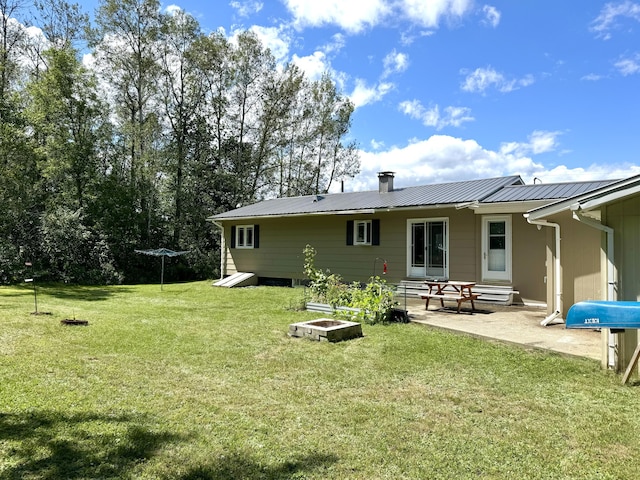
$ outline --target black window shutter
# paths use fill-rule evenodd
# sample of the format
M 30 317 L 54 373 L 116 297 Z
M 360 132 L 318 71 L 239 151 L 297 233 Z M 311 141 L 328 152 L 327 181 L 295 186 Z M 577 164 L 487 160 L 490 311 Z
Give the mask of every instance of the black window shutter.
M 380 220 L 378 219 L 373 219 L 372 222 L 372 245 L 380 245 Z
M 259 248 L 259 225 L 255 224 L 257 225 L 254 225 L 254 243 L 253 247 L 255 248 Z
M 347 221 L 346 244 L 349 245 L 353 245 L 354 243 L 354 221 L 352 220 L 348 220 L 350 221 Z
M 236 246 L 236 226 L 232 226 L 231 229 L 231 247 L 229 248 L 235 248 Z

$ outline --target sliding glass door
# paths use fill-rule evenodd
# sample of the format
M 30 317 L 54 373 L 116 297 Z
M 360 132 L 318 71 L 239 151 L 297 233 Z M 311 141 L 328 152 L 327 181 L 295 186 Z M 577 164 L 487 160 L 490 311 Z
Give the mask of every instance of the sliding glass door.
M 408 249 L 408 276 L 420 278 L 431 278 L 444 279 L 448 278 L 448 219 L 441 218 L 439 219 L 429 219 L 409 220 L 408 225 L 408 238 L 409 242 Z

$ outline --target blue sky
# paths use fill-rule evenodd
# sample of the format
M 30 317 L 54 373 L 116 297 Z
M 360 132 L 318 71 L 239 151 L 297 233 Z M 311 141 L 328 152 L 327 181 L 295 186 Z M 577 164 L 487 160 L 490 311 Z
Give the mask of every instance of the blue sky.
M 530 184 L 536 177 L 545 183 L 626 177 L 640 173 L 640 1 L 615 1 L 501 0 L 485 2 L 469 0 L 178 0 L 161 4 L 164 9 L 180 8 L 196 16 L 205 31 L 222 29 L 231 37 L 239 30 L 253 29 L 281 62 L 295 62 L 313 79 L 328 70 L 344 95 L 349 96 L 355 104 L 351 135 L 359 144 L 362 172 L 357 178 L 345 182 L 345 190 L 377 189 L 377 171 L 396 171 L 396 187 L 516 174 Z M 79 2 L 91 14 L 98 1 L 84 0 Z

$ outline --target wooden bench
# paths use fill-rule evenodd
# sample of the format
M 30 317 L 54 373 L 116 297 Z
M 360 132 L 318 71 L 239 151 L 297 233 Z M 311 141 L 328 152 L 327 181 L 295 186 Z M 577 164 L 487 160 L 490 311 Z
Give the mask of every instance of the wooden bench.
M 422 299 L 426 300 L 426 304 L 425 309 L 428 309 L 430 299 L 439 299 L 442 307 L 444 308 L 444 300 L 455 301 L 457 304 L 457 313 L 460 313 L 461 306 L 463 302 L 469 301 L 471 304 L 472 311 L 475 310 L 474 300 L 476 300 L 479 296 L 478 294 L 464 295 L 462 293 L 458 295 L 454 295 L 453 292 L 450 294 L 446 294 L 428 293 L 421 295 Z
M 473 312 L 475 309 L 474 300 L 478 298 L 479 294 L 474 294 L 471 289 L 475 284 L 474 282 L 460 281 L 426 281 L 425 285 L 429 288 L 428 292 L 421 295 L 422 299 L 426 300 L 425 309 L 428 309 L 430 299 L 439 299 L 442 307 L 444 308 L 444 300 L 456 301 L 457 305 L 457 313 L 460 313 L 462 303 L 469 301 Z
M 507 305 L 512 305 L 514 296 L 520 293 L 512 287 L 507 285 L 476 285 L 472 287 L 472 293 L 478 295 L 477 300 L 484 303 L 489 303 Z M 396 292 L 395 294 L 397 298 L 420 298 L 424 295 L 429 292 L 429 288 L 423 280 L 402 280 L 396 287 Z

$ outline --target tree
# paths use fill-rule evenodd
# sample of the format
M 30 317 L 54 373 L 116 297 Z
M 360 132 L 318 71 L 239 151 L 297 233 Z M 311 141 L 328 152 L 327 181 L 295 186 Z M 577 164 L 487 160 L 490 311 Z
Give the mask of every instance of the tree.
M 200 34 L 199 23 L 192 17 L 180 10 L 166 17 L 163 24 L 161 41 L 162 49 L 161 57 L 162 79 L 160 86 L 165 116 L 169 125 L 171 138 L 167 154 L 169 158 L 168 167 L 172 177 L 171 185 L 173 202 L 173 245 L 179 247 L 183 225 L 183 189 L 186 164 L 193 149 L 190 150 L 190 138 L 197 124 L 198 112 L 202 107 L 204 99 L 204 86 L 195 66 L 193 57 L 190 53 L 196 40 Z
M 16 80 L 19 70 L 19 64 L 18 60 L 20 52 L 26 37 L 25 30 L 18 20 L 19 15 L 27 4 L 26 0 L 0 0 L 0 121 L 7 121 L 12 115 L 12 108 L 10 100 L 12 92 L 12 83 Z
M 34 4 L 39 15 L 40 27 L 47 39 L 54 48 L 65 48 L 74 46 L 74 42 L 84 40 L 86 31 L 89 26 L 89 18 L 87 14 L 83 12 L 81 8 L 77 3 L 71 4 L 64 0 L 36 0 Z
M 157 182 L 162 178 L 158 166 L 158 153 L 162 148 L 162 138 L 159 120 L 157 94 L 160 72 L 158 57 L 158 41 L 161 24 L 158 0 L 102 0 L 96 16 L 97 28 L 91 31 L 91 44 L 96 50 L 96 62 L 100 67 L 100 73 L 104 80 L 112 88 L 110 102 L 117 116 L 121 153 L 120 158 L 124 167 L 121 171 L 126 172 L 135 200 L 131 207 L 137 212 L 137 226 L 139 233 L 138 246 L 146 247 L 153 236 L 158 233 L 158 217 L 154 209 L 157 205 Z
M 76 51 L 68 46 L 60 49 L 50 49 L 45 52 L 44 57 L 48 66 L 47 70 L 28 87 L 30 101 L 25 113 L 38 143 L 38 149 L 42 159 L 41 171 L 45 182 L 45 189 L 50 194 L 49 202 L 56 205 L 63 204 L 75 209 L 83 209 L 94 194 L 92 186 L 97 181 L 98 169 L 96 148 L 102 125 L 105 121 L 101 113 L 105 108 L 98 99 L 95 79 L 79 62 Z
M 281 178 L 286 182 L 281 191 L 289 195 L 297 195 L 326 193 L 336 180 L 355 176 L 359 170 L 356 142 L 346 140 L 351 124 L 351 116 L 353 112 L 353 104 L 337 92 L 335 84 L 326 73 L 321 79 L 313 82 L 306 82 L 300 93 L 296 107 L 296 116 L 289 126 L 280 160 Z

